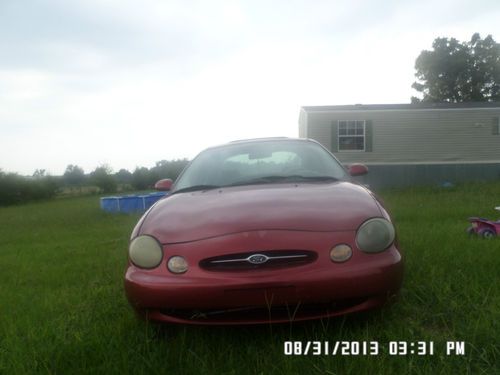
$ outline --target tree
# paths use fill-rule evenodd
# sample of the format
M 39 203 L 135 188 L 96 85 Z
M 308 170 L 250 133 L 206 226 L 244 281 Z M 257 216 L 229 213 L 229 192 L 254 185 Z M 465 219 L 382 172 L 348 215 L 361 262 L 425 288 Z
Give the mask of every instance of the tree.
M 85 179 L 85 177 L 84 170 L 80 167 L 79 166 L 70 164 L 71 165 L 68 165 L 63 176 L 63 178 L 66 184 L 70 186 L 77 186 L 82 185 Z
M 175 180 L 189 162 L 186 158 L 166 161 L 168 160 L 163 160 L 156 162 L 156 165 L 152 169 L 157 175 L 159 179 L 168 178 Z
M 460 42 L 454 38 L 436 38 L 433 43 L 433 51 L 423 50 L 416 60 L 415 65 L 417 81 L 413 83 L 412 88 L 423 94 L 423 98 L 412 97 L 412 102 L 455 102 L 478 101 L 495 101 L 500 100 L 500 44 L 495 42 L 491 35 L 482 40 L 479 34 L 475 33 L 469 42 Z
M 117 183 L 115 178 L 112 174 L 111 168 L 107 165 L 101 165 L 94 170 L 90 175 L 91 180 L 93 184 L 94 184 L 100 188 L 102 192 L 107 193 L 112 193 L 116 192 L 117 188 Z
M 148 168 L 144 167 L 136 167 L 136 168 L 132 174 L 132 186 L 137 190 L 144 190 L 148 188 L 151 184 L 149 172 Z
M 46 170 L 44 169 L 36 169 L 34 173 L 33 174 L 33 178 L 38 179 L 39 179 L 43 178 L 47 176 Z
M 132 173 L 127 170 L 122 168 L 115 174 L 115 177 L 118 183 L 123 184 L 130 184 L 132 180 Z

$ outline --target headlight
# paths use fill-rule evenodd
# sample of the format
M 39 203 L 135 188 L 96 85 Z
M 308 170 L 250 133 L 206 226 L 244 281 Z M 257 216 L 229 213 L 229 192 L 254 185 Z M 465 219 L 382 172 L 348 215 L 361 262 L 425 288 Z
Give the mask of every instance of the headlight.
M 179 274 L 187 271 L 188 267 L 187 261 L 181 256 L 174 256 L 169 259 L 169 260 L 167 264 L 168 269 L 173 273 Z
M 380 252 L 388 248 L 393 242 L 395 238 L 395 230 L 392 224 L 388 220 L 381 218 L 374 218 L 366 221 L 359 228 L 356 235 L 356 242 L 359 249 L 368 253 L 375 253 Z
M 147 235 L 142 235 L 137 237 L 130 243 L 129 250 L 129 256 L 134 265 L 141 268 L 151 269 L 157 267 L 161 263 L 163 256 L 163 252 L 160 244 L 154 237 Z

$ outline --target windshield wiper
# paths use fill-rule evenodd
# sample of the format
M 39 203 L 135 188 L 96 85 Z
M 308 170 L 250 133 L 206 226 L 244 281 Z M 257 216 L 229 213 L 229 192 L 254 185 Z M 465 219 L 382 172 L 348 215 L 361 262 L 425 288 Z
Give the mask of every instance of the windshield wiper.
M 293 176 L 288 176 L 288 178 L 293 179 L 297 179 L 307 181 L 337 181 L 340 179 L 332 176 L 321 175 L 315 176 L 309 176 L 295 175 L 291 175 Z
M 339 179 L 335 177 L 331 176 L 313 176 L 291 175 L 272 175 L 246 180 L 238 181 L 234 183 L 225 186 L 237 186 L 241 185 L 262 184 L 280 182 L 292 182 L 327 181 L 338 181 Z
M 199 191 L 202 190 L 202 191 L 214 189 L 218 188 L 221 186 L 213 185 L 201 184 L 203 185 L 196 185 L 190 186 L 173 191 L 170 195 L 172 195 L 178 193 L 195 191 Z

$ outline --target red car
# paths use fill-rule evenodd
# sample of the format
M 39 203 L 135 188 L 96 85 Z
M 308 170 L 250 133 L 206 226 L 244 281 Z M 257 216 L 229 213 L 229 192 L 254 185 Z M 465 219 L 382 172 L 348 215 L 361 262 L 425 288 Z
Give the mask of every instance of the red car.
M 370 190 L 351 181 L 351 176 L 367 173 L 367 167 L 358 164 L 345 169 L 333 155 L 317 142 L 303 139 L 271 138 L 235 142 L 202 151 L 186 168 L 172 187 L 172 180 L 158 181 L 157 188 L 170 191 L 169 195 L 159 201 L 144 214 L 133 231 L 129 248 L 129 263 L 125 278 L 125 290 L 129 301 L 140 315 L 158 322 L 200 324 L 247 324 L 296 321 L 329 317 L 379 307 L 399 292 L 403 276 L 402 256 L 397 247 L 395 230 L 388 213 Z

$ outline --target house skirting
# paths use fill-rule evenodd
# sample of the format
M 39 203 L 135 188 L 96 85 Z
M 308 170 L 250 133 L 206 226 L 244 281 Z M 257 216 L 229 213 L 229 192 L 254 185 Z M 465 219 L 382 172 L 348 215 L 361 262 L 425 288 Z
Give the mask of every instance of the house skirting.
M 422 186 L 430 185 L 441 186 L 450 186 L 450 184 L 478 181 L 500 181 L 500 162 L 484 163 L 446 163 L 416 164 L 368 164 L 369 173 L 364 176 L 356 177 L 355 180 L 368 185 L 373 189 L 399 187 Z

